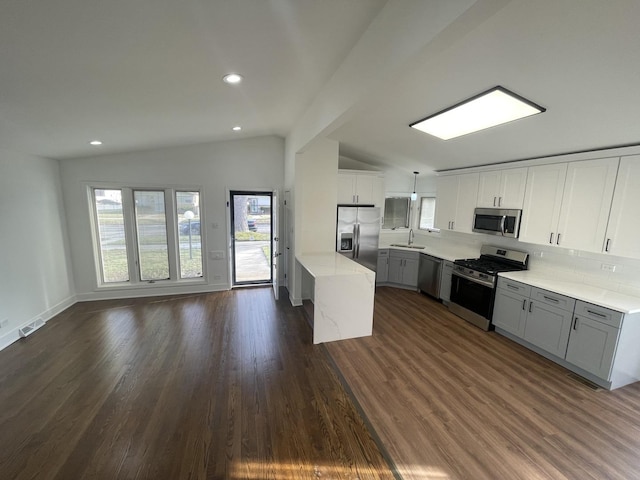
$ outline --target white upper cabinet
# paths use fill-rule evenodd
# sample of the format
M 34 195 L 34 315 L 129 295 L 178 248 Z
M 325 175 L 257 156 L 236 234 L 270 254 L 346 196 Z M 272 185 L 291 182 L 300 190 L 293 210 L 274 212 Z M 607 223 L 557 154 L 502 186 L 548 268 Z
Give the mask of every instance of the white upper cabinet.
M 640 155 L 621 158 L 618 175 L 613 198 L 605 242 L 603 247 L 604 251 L 614 255 L 635 258 L 640 258 L 640 201 Z
M 490 208 L 494 207 L 498 208 L 521 209 L 523 205 L 527 176 L 527 168 L 514 168 L 510 169 L 482 172 L 479 174 L 479 182 L 477 202 L 477 206 Z
M 437 194 L 435 220 L 435 227 L 444 230 L 454 230 L 459 232 L 472 233 L 474 211 L 477 201 L 479 174 L 477 173 L 464 174 L 438 177 L 437 182 Z
M 559 220 L 567 168 L 567 163 L 529 167 L 528 172 L 519 237 L 520 241 L 538 244 L 555 244 L 555 237 Z
M 618 157 L 530 167 L 527 180 L 520 234 L 519 239 L 524 242 L 556 245 L 562 247 L 594 252 L 602 251 L 616 178 L 618 165 Z
M 457 204 L 458 187 L 459 181 L 456 175 L 437 177 L 437 187 L 435 217 L 434 226 L 441 230 L 451 230 L 451 224 L 455 216 Z
M 337 188 L 338 192 L 337 201 L 338 204 L 350 204 L 373 205 L 384 208 L 384 180 L 382 175 L 377 172 L 371 172 L 338 171 Z
M 602 252 L 618 168 L 619 158 L 612 158 L 572 162 L 568 164 L 559 223 L 556 238 L 556 244 L 562 247 L 594 252 Z
M 337 180 L 337 193 L 338 191 L 337 202 L 339 204 L 351 204 L 355 203 L 356 175 L 340 173 L 338 173 Z

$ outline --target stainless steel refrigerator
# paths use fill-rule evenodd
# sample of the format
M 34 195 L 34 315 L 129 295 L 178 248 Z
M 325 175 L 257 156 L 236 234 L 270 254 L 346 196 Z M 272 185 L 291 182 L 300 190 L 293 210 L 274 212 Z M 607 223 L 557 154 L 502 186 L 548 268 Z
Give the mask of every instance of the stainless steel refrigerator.
M 381 215 L 379 207 L 338 206 L 336 251 L 350 258 L 375 272 L 377 267 L 378 245 Z

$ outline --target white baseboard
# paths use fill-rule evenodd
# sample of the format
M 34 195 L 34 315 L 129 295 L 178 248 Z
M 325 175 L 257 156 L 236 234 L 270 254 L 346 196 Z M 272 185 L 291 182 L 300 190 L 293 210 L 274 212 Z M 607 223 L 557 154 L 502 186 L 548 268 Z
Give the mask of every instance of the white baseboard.
M 292 306 L 297 307 L 302 306 L 303 304 L 302 298 L 294 298 L 290 293 L 289 298 L 290 302 Z
M 73 305 L 77 300 L 75 296 L 71 296 L 39 314 L 15 328 L 0 338 L 0 351 L 4 349 L 21 338 L 20 330 L 32 324 L 34 324 L 40 320 L 46 322 Z

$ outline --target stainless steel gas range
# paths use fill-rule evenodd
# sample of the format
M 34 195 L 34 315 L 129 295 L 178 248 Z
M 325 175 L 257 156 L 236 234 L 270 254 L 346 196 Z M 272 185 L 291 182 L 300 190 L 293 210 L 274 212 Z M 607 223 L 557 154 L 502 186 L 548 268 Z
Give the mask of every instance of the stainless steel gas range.
M 525 252 L 487 245 L 482 245 L 480 258 L 471 259 L 454 260 L 449 310 L 482 329 L 487 331 L 493 329 L 491 322 L 498 273 L 510 271 L 527 270 L 529 254 Z

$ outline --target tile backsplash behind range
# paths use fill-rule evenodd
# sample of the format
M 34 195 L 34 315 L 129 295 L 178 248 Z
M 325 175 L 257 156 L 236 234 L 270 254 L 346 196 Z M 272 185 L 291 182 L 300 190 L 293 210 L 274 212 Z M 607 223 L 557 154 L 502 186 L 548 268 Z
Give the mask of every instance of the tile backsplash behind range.
M 531 244 L 512 239 L 489 235 L 477 234 L 470 234 L 445 231 L 439 233 L 426 233 L 418 232 L 415 242 L 436 248 L 442 245 L 459 244 L 466 247 L 471 251 L 479 252 L 481 245 L 490 244 L 530 252 L 529 266 L 530 270 L 551 275 L 568 281 L 601 287 L 626 294 L 640 297 L 640 260 L 626 258 L 549 246 Z

